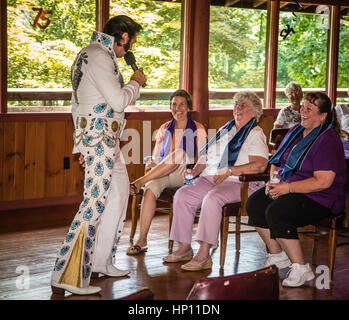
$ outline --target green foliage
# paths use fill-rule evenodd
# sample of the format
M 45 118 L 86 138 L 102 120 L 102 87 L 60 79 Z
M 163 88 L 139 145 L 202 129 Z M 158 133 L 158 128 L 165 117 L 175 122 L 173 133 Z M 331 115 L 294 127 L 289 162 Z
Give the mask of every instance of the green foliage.
M 95 0 L 71 0 L 67 1 L 55 0 L 8 0 L 8 87 L 13 88 L 70 88 L 70 67 L 77 53 L 89 43 L 92 32 L 95 28 Z M 209 87 L 214 88 L 260 88 L 264 86 L 266 29 L 266 10 L 260 10 L 231 8 L 211 6 L 210 16 L 209 69 Z M 145 0 L 110 0 L 110 17 L 125 13 L 143 26 L 134 50 L 138 65 L 143 68 L 148 79 L 146 88 L 177 88 L 179 84 L 181 20 L 181 3 Z M 279 38 L 278 56 L 277 87 L 284 87 L 290 80 L 296 80 L 304 87 L 325 87 L 327 28 L 327 21 L 324 15 L 298 14 L 296 18 L 290 14 L 281 13 L 280 18 L 280 32 L 288 23 L 296 31 L 284 40 Z M 340 31 L 338 86 L 343 88 L 349 86 L 349 26 L 342 24 Z M 45 31 L 32 26 L 37 12 L 33 11 L 33 6 L 53 11 L 48 16 L 51 22 Z M 131 67 L 125 65 L 123 59 L 118 59 L 126 82 L 132 73 Z M 194 36 L 200 36 L 199 32 Z
M 289 14 L 284 14 L 280 16 L 280 31 L 289 23 L 296 33 L 292 34 L 284 40 L 279 40 L 278 61 L 278 87 L 284 87 L 289 81 L 294 80 L 299 82 L 302 87 L 307 88 L 324 88 L 326 80 L 327 43 L 328 29 L 328 15 L 297 14 L 297 18 Z M 338 79 L 337 87 L 349 87 L 349 29 L 347 25 L 341 24 L 340 36 Z
M 64 2 L 57 0 L 39 0 L 34 4 L 30 1 L 8 1 L 8 10 L 8 87 L 13 88 L 70 88 L 70 69 L 72 62 L 81 47 L 87 44 L 94 28 L 94 19 L 95 14 L 94 9 L 95 4 L 93 0 L 73 0 L 68 2 Z M 41 29 L 32 25 L 38 12 L 31 9 L 37 7 L 52 11 L 52 14 L 45 15 L 50 19 L 50 23 L 46 29 Z M 38 20 L 43 24 L 46 22 Z
M 339 53 L 339 57 L 338 66 L 339 64 L 338 73 L 338 80 L 337 84 L 339 88 L 349 88 L 349 25 L 347 24 L 342 23 L 340 29 L 340 34 Z
M 211 88 L 230 88 L 243 87 L 247 88 L 256 87 L 263 87 L 264 79 L 265 34 L 266 12 L 259 10 L 250 10 L 233 8 L 217 7 L 211 7 L 210 16 L 210 32 L 209 55 L 209 84 Z
M 280 31 L 288 24 L 294 29 L 295 33 L 290 35 L 284 40 L 279 40 L 279 57 L 280 67 L 277 74 L 282 76 L 278 80 L 278 86 L 284 87 L 290 80 L 298 81 L 302 87 L 311 88 L 325 87 L 326 72 L 327 36 L 327 28 L 326 21 L 322 21 L 323 17 L 311 14 L 298 14 L 296 19 L 288 14 L 280 17 Z
M 125 14 L 129 16 L 137 22 L 142 25 L 143 29 L 139 35 L 134 51 L 137 61 L 137 66 L 142 67 L 147 77 L 147 88 L 178 88 L 179 84 L 180 56 L 181 9 L 181 5 L 177 3 L 152 1 L 128 0 L 116 0 L 110 2 L 110 16 Z M 123 75 L 127 78 L 132 75 L 132 71 L 121 59 L 119 62 Z

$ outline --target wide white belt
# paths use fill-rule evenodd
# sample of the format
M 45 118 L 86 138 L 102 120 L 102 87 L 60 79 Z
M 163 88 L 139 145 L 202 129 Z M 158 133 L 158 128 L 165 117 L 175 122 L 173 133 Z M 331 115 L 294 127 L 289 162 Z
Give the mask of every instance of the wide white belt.
M 121 120 L 113 118 L 100 117 L 78 116 L 76 119 L 76 129 L 74 135 L 75 137 L 74 142 L 77 146 L 82 140 L 84 144 L 92 147 L 99 142 L 102 138 L 106 138 L 114 141 L 109 141 L 109 144 L 115 145 L 116 140 L 119 139 L 122 134 L 127 122 L 125 119 Z

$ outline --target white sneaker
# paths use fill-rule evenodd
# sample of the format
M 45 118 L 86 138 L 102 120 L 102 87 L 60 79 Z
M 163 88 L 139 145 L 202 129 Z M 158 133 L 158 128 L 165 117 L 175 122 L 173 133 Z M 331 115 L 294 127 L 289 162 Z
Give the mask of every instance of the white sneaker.
M 88 295 L 97 293 L 101 291 L 101 287 L 90 286 L 85 288 L 81 288 L 66 284 L 58 283 L 54 281 L 51 281 L 51 288 L 53 293 L 58 294 L 64 295 L 65 291 L 67 291 L 77 295 Z
M 93 273 L 101 273 L 108 276 L 113 277 L 120 277 L 125 276 L 130 273 L 130 270 L 121 270 L 117 268 L 113 265 L 108 265 L 104 267 L 96 267 L 94 271 L 93 269 Z
M 288 267 L 292 264 L 284 250 L 280 253 L 276 254 L 268 254 L 268 257 L 265 263 L 264 267 L 268 267 L 274 264 L 275 265 L 280 269 L 282 269 Z
M 282 284 L 283 286 L 292 287 L 298 287 L 302 285 L 307 281 L 314 280 L 315 276 L 309 264 L 301 265 L 297 263 L 293 263 L 286 279 L 283 280 Z

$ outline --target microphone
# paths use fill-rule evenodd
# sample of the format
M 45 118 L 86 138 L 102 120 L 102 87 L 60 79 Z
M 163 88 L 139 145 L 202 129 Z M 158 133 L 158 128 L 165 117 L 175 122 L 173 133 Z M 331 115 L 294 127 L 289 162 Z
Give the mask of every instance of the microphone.
M 136 63 L 136 60 L 134 55 L 133 52 L 129 51 L 125 54 L 124 58 L 127 65 L 130 65 L 134 72 L 135 71 L 139 69 Z M 146 83 L 145 83 L 141 86 L 144 87 L 146 86 Z

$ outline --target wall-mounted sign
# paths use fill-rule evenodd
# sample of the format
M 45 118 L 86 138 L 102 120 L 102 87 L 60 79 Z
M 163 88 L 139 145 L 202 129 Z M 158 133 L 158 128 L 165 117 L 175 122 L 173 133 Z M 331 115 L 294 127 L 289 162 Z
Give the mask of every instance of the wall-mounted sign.
M 46 14 L 52 14 L 52 11 L 41 9 L 43 8 L 32 8 L 33 11 L 38 11 L 38 13 L 34 21 L 33 25 L 34 29 L 37 25 L 38 26 L 42 29 L 46 29 L 50 23 L 50 20 L 47 16 L 46 18 Z M 39 20 L 43 21 L 43 23 L 39 22 Z

